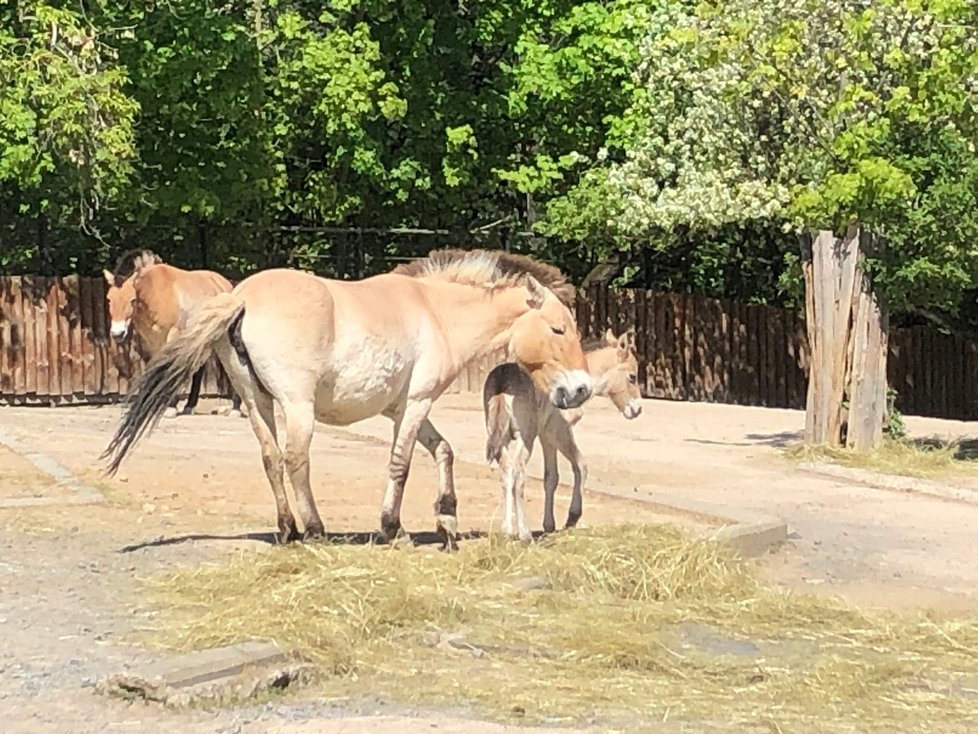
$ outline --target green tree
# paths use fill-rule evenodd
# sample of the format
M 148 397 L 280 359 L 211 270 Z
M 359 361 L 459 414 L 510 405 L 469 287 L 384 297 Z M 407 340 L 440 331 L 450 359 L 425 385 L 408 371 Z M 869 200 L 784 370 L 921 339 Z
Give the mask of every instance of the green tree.
M 27 213 L 39 224 L 41 231 L 31 244 L 12 240 L 14 233 L 7 232 L 8 241 L 0 250 L 0 266 L 39 259 L 49 267 L 53 249 L 45 234 L 49 227 L 72 223 L 89 228 L 101 208 L 116 204 L 129 179 L 135 154 L 133 123 L 139 105 L 126 93 L 126 73 L 103 34 L 77 10 L 43 2 L 20 2 L 0 12 L 0 209 L 9 221 Z
M 976 138 L 975 94 L 978 75 L 978 8 L 965 0 L 946 0 L 924 4 L 910 0 L 731 0 L 696 4 L 669 1 L 656 8 L 637 75 L 644 92 L 632 112 L 642 130 L 623 164 L 612 167 L 606 189 L 617 189 L 615 225 L 630 237 L 655 236 L 683 227 L 705 231 L 751 221 L 780 223 L 787 232 L 825 231 L 801 250 L 814 360 L 809 396 L 809 438 L 838 444 L 847 397 L 851 402 L 849 444 L 868 445 L 878 440 L 885 399 L 885 348 L 860 348 L 863 329 L 875 329 L 884 346 L 888 306 L 955 305 L 978 271 L 974 146 Z M 869 365 L 866 354 L 883 353 Z

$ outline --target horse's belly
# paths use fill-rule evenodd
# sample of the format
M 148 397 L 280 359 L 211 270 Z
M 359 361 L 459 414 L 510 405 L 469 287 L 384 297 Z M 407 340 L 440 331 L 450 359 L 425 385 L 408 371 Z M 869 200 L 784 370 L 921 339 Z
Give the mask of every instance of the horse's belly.
M 337 368 L 323 381 L 317 392 L 315 411 L 318 420 L 333 425 L 346 425 L 378 415 L 398 400 L 403 393 L 409 374 L 408 360 L 396 351 L 376 351 L 366 348 L 348 356 L 345 360 L 337 359 Z

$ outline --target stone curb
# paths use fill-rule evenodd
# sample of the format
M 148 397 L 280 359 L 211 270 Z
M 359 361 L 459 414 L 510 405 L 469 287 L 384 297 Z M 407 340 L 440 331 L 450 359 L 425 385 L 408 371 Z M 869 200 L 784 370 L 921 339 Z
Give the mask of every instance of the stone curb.
M 800 469 L 809 473 L 832 478 L 852 481 L 878 489 L 907 493 L 916 493 L 950 501 L 971 504 L 978 504 L 978 490 L 964 488 L 924 479 L 884 474 L 854 467 L 849 467 L 823 462 L 806 462 L 798 465 Z
M 204 701 L 227 701 L 247 699 L 264 690 L 282 688 L 297 682 L 306 682 L 314 672 L 310 664 L 293 661 L 273 643 L 251 641 L 237 644 L 187 653 L 152 663 L 132 671 L 111 675 L 99 681 L 94 688 L 100 693 L 130 698 L 136 697 L 169 705 L 179 706 Z
M 678 496 L 667 492 L 646 490 L 635 492 L 612 488 L 598 488 L 585 486 L 585 492 L 625 499 L 661 508 L 664 514 L 680 514 L 713 524 L 720 524 L 719 528 L 705 531 L 701 537 L 718 541 L 730 546 L 740 557 L 751 558 L 762 556 L 778 545 L 788 540 L 788 530 L 786 521 L 775 517 L 747 511 L 739 511 L 736 517 L 732 517 L 730 511 L 692 498 Z
M 0 500 L 0 508 L 7 508 L 63 504 L 77 505 L 104 502 L 104 496 L 95 488 L 81 482 L 66 468 L 45 454 L 27 449 L 14 437 L 0 427 L 0 444 L 29 461 L 34 467 L 54 480 L 57 485 L 71 492 L 72 496 L 65 498 L 55 498 L 41 497 Z

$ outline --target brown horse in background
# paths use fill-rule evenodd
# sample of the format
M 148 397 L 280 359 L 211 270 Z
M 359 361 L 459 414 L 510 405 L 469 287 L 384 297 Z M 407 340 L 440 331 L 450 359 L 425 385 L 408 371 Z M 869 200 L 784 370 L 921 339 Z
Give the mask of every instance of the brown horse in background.
M 544 532 L 554 532 L 554 499 L 558 482 L 557 453 L 563 454 L 571 464 L 574 480 L 566 527 L 574 527 L 582 515 L 582 488 L 587 476 L 587 467 L 572 430 L 583 416 L 583 409 L 558 410 L 535 386 L 524 370 L 518 364 L 504 363 L 490 372 L 484 385 L 483 402 L 488 436 L 486 452 L 487 460 L 498 463 L 505 504 L 503 532 L 528 543 L 532 536 L 525 516 L 524 491 L 526 465 L 538 437 L 544 454 L 544 487 L 545 493 Z M 584 346 L 588 369 L 593 381 L 594 396 L 607 396 L 625 418 L 631 420 L 642 413 L 641 394 L 637 383 L 638 363 L 634 334 L 629 331 L 617 338 L 609 328 L 602 339 Z
M 207 299 L 219 293 L 232 291 L 232 284 L 220 274 L 206 270 L 186 271 L 164 263 L 160 257 L 150 250 L 132 250 L 125 253 L 117 260 L 115 274 L 105 269 L 103 275 L 108 285 L 106 298 L 110 316 L 110 336 L 120 344 L 135 335 L 135 345 L 141 357 L 148 362 L 185 327 L 192 310 Z M 205 365 L 192 375 L 189 397 L 182 412 L 186 415 L 192 414 L 197 404 Z M 232 394 L 232 413 L 238 413 L 240 406 L 240 397 Z M 168 412 L 176 413 L 177 392 L 174 390 Z
M 343 426 L 381 414 L 391 419 L 394 428 L 380 528 L 389 542 L 403 535 L 400 517 L 403 493 L 416 441 L 420 441 L 438 464 L 439 486 L 435 507 L 437 529 L 448 549 L 456 546 L 457 522 L 452 449 L 428 418 L 433 402 L 449 387 L 467 361 L 504 347 L 512 359 L 524 365 L 535 384 L 560 408 L 578 407 L 591 396 L 591 381 L 570 307 L 575 291 L 557 269 L 524 257 L 501 252 L 446 250 L 400 266 L 392 272 L 357 281 L 329 280 L 296 270 L 278 269 L 261 271 L 241 281 L 230 294 L 217 295 L 196 312 L 187 328 L 169 343 L 134 384 L 126 412 L 102 458 L 110 458 L 109 471 L 114 472 L 136 441 L 156 424 L 172 391 L 216 352 L 243 401 L 261 448 L 264 468 L 276 502 L 280 541 L 322 537 L 325 530 L 312 494 L 309 478 L 309 452 L 315 421 Z M 288 473 L 305 533 L 301 537 L 284 488 L 283 468 Z M 284 447 L 279 443 L 274 412 L 276 402 L 286 418 Z

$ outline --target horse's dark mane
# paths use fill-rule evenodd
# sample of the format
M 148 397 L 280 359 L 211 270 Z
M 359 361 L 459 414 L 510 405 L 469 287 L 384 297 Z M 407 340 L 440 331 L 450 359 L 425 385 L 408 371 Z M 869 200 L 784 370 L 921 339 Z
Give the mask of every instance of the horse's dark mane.
M 557 298 L 569 308 L 573 308 L 575 288 L 558 268 L 525 256 L 502 251 L 446 249 L 432 252 L 427 256 L 399 265 L 393 272 L 412 277 L 422 277 L 441 276 L 454 282 L 468 283 L 480 285 L 509 285 L 518 283 L 528 274 L 554 293 Z
M 116 286 L 121 286 L 125 280 L 146 266 L 153 264 L 158 264 L 163 262 L 162 258 L 152 251 L 147 249 L 137 248 L 125 252 L 117 259 L 114 271 Z

